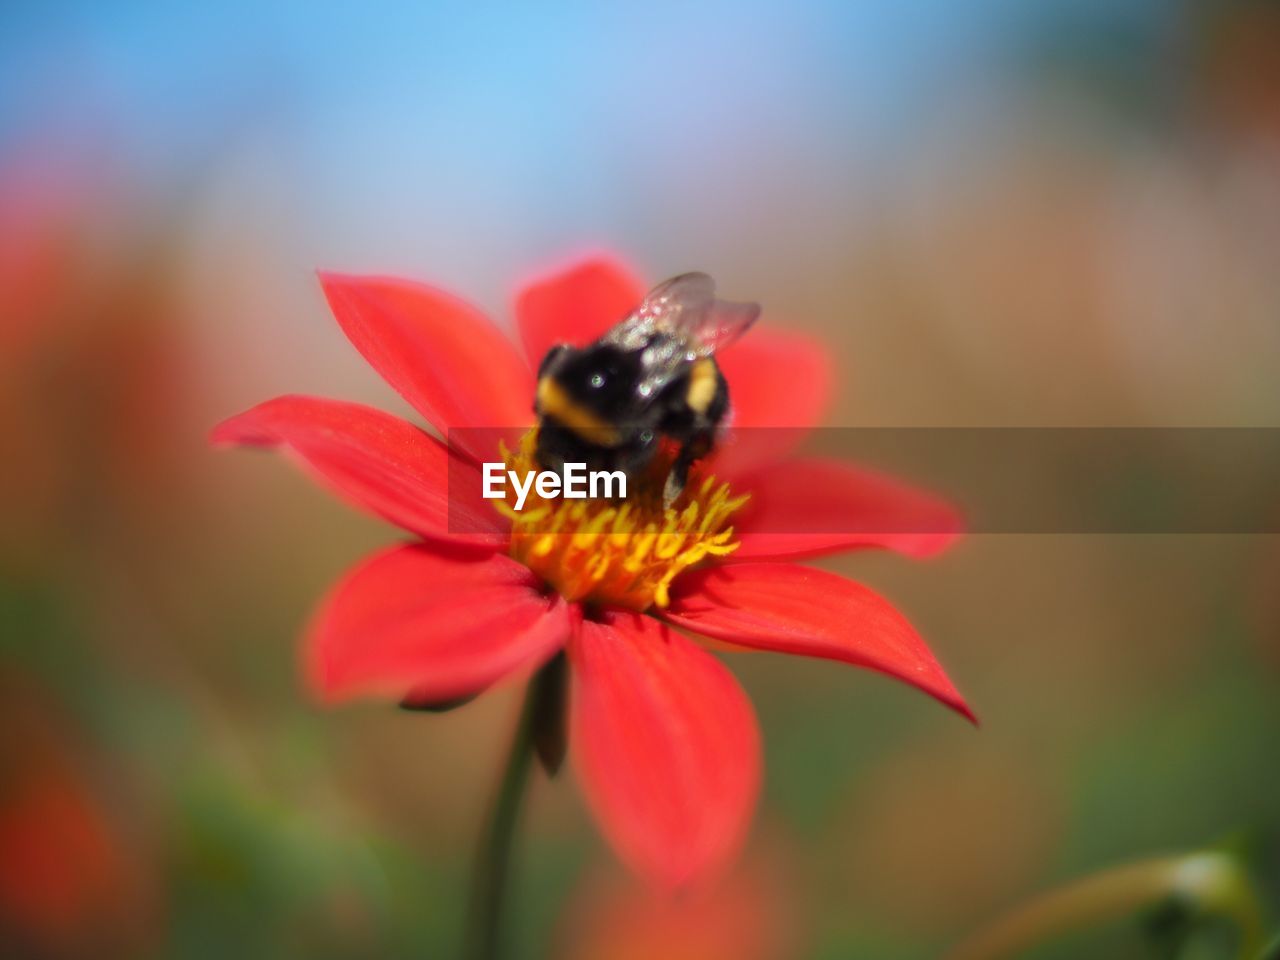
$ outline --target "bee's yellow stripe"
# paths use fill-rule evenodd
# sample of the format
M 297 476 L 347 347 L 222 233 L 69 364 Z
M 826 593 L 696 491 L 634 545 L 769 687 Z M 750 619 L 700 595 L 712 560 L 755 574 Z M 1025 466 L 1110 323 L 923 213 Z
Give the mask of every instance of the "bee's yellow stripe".
M 689 383 L 686 399 L 688 406 L 697 413 L 701 414 L 707 411 L 717 391 L 717 376 L 714 362 L 708 358 L 703 358 L 696 361 L 690 370 Z
M 618 443 L 618 430 L 591 411 L 586 409 L 569 397 L 560 384 L 550 377 L 544 377 L 539 380 L 537 388 L 537 404 L 539 412 L 552 417 L 588 441 L 606 446 Z

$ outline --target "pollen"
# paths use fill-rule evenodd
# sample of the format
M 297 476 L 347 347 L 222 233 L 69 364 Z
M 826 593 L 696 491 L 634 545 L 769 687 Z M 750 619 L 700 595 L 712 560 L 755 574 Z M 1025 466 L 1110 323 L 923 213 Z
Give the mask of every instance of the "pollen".
M 511 501 L 496 500 L 492 502 L 512 523 L 510 554 L 569 601 L 644 610 L 668 605 L 671 582 L 683 571 L 710 558 L 729 556 L 739 545 L 729 518 L 748 500 L 748 495 L 733 496 L 728 484 L 694 470 L 682 495 L 670 506 L 664 506 L 662 495 L 668 461 L 659 460 L 654 468 L 628 482 L 627 497 L 621 500 L 541 498 L 531 486 L 522 510 L 515 510 Z M 501 452 L 508 469 L 521 477 L 539 469 L 534 457 L 537 427 L 524 434 L 514 452 L 503 446 Z

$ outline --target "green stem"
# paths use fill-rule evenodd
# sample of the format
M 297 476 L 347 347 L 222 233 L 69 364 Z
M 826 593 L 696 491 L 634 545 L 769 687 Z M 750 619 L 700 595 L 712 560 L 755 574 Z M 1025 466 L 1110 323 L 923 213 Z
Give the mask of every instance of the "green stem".
M 530 682 L 514 734 L 501 780 L 490 810 L 478 853 L 474 872 L 465 956 L 471 960 L 494 960 L 501 955 L 504 911 L 514 836 L 532 764 L 535 723 L 541 678 L 540 673 Z
M 1063 934 L 1126 916 L 1173 895 L 1205 912 L 1229 918 L 1238 926 L 1240 937 L 1239 957 L 1248 960 L 1256 956 L 1261 944 L 1261 908 L 1241 868 L 1224 853 L 1206 852 L 1195 854 L 1153 859 L 1121 866 L 1078 880 L 1034 899 L 978 931 L 946 955 L 946 960 L 1000 960 L 1012 957 Z

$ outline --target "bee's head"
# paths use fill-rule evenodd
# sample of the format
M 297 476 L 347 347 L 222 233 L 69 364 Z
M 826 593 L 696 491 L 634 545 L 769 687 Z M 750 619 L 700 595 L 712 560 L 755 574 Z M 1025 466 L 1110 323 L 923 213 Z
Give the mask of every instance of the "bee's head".
M 559 345 L 549 351 L 539 368 L 539 379 L 550 378 L 576 403 L 602 416 L 615 417 L 632 404 L 641 374 L 641 362 L 638 352 L 624 350 L 614 345 L 597 343 L 584 348 Z

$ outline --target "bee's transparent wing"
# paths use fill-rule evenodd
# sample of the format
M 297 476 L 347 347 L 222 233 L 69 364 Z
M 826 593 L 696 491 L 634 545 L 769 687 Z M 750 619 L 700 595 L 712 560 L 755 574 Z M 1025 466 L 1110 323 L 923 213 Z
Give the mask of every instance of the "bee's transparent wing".
M 644 371 L 636 386 L 636 398 L 642 404 L 657 395 L 688 361 L 710 356 L 740 336 L 760 315 L 760 305 L 732 303 L 715 299 L 715 282 L 705 273 L 689 273 L 675 277 L 655 287 L 633 313 L 604 336 L 601 340 L 627 351 L 639 351 Z M 655 333 L 667 333 L 668 337 L 655 338 Z
M 653 289 L 632 317 L 639 325 L 672 333 L 698 356 L 710 356 L 738 338 L 758 319 L 761 309 L 757 303 L 738 303 L 715 299 L 715 281 L 705 273 L 686 273 L 668 280 Z

